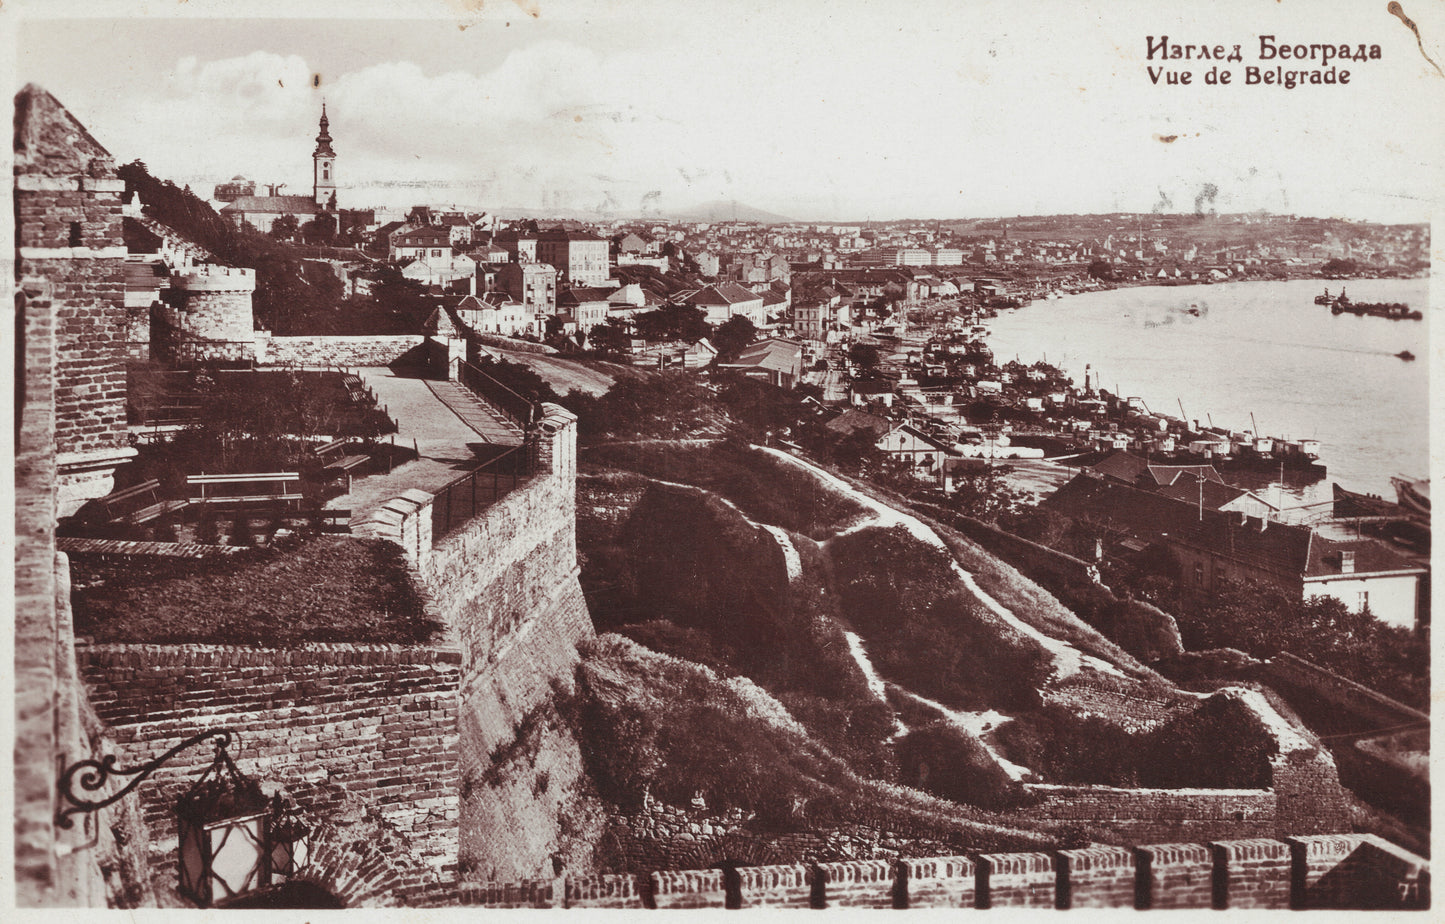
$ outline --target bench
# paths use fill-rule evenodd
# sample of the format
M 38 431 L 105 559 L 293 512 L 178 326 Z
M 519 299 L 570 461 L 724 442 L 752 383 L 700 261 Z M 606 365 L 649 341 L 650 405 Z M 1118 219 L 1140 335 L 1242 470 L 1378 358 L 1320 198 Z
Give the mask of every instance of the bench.
M 272 473 L 218 474 L 187 475 L 187 483 L 192 492 L 190 503 L 203 505 L 242 504 L 301 501 L 303 497 L 300 488 L 300 474 L 293 472 Z M 199 487 L 199 495 L 194 492 Z
M 337 440 L 316 448 L 316 455 L 322 461 L 324 471 L 345 474 L 348 494 L 350 490 L 352 475 L 351 470 L 361 466 L 370 461 L 371 457 L 366 454 L 355 454 L 347 455 L 346 450 L 346 440 Z
M 152 479 L 121 491 L 115 492 L 99 500 L 108 522 L 139 524 L 154 520 L 170 512 L 182 509 L 190 503 L 185 499 L 166 499 L 159 496 L 159 481 Z

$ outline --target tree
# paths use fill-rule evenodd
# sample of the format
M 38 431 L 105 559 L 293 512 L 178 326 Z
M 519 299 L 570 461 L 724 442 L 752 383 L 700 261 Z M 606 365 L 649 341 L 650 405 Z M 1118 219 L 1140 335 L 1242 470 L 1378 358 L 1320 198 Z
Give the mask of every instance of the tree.
M 711 338 L 712 343 L 719 353 L 718 361 L 729 362 L 735 360 L 737 356 L 756 337 L 756 328 L 752 321 L 741 315 L 735 315 L 716 329 Z
M 616 318 L 608 318 L 605 323 L 592 329 L 590 339 L 592 350 L 604 355 L 623 355 L 629 351 L 630 340 L 625 323 Z
M 269 232 L 270 236 L 277 240 L 291 241 L 295 239 L 299 232 L 299 222 L 295 215 L 288 213 L 282 215 L 274 221 Z
M 1109 261 L 1102 259 L 1098 259 L 1091 262 L 1087 270 L 1089 275 L 1093 278 L 1109 281 L 1115 280 L 1115 271 L 1113 265 Z
M 877 347 L 870 344 L 854 344 L 849 351 L 849 358 L 862 373 L 867 374 L 877 367 L 881 360 L 881 355 Z
M 301 237 L 306 243 L 316 245 L 330 245 L 335 238 L 337 227 L 335 216 L 323 213 L 317 215 L 300 228 Z

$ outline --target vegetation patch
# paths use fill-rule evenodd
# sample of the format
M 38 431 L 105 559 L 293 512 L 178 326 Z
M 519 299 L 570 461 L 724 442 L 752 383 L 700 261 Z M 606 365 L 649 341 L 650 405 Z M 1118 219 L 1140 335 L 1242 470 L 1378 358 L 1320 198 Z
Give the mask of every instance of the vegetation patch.
M 856 502 L 799 466 L 782 463 L 766 452 L 736 440 L 724 440 L 701 446 L 675 443 L 610 445 L 591 448 L 587 453 L 589 463 L 638 472 L 662 480 L 690 484 L 713 491 L 729 499 L 755 521 L 773 524 L 815 539 L 824 539 L 867 512 Z
M 89 636 L 99 643 L 191 644 L 202 643 L 284 648 L 315 642 L 417 645 L 433 641 L 442 627 L 428 616 L 407 570 L 401 549 L 385 540 L 352 537 L 318 536 L 280 540 L 267 547 L 250 549 L 221 558 L 194 559 L 133 557 L 101 559 L 78 555 L 72 560 L 74 616 L 77 634 Z
M 1102 717 L 1082 714 L 1067 706 L 1055 703 L 1019 716 L 995 731 L 992 737 L 1009 760 L 1028 766 L 1050 782 L 1151 788 L 1264 789 L 1271 785 L 1270 759 L 1277 753 L 1277 743 L 1258 718 L 1233 696 L 1216 694 L 1198 706 L 1151 731 L 1131 732 Z
M 578 736 L 586 765 L 602 796 L 627 810 L 637 810 L 646 794 L 673 805 L 688 805 L 700 796 L 710 812 L 739 808 L 754 816 L 747 826 L 754 830 L 816 830 L 859 823 L 936 839 L 959 851 L 1036 850 L 1064 846 L 1063 826 L 1047 822 L 1023 822 L 900 787 L 865 779 L 811 738 L 780 704 L 751 682 L 737 678 L 725 681 L 703 667 L 650 651 L 616 635 L 604 635 L 584 647 L 575 693 L 558 706 Z
M 1052 658 L 1035 642 L 987 610 L 960 584 L 947 551 L 920 541 L 902 527 L 864 529 L 834 538 L 828 545 L 835 585 L 843 615 L 867 641 L 873 662 L 885 677 L 955 708 L 1017 710 L 1038 705 L 1039 692 L 1052 674 Z
M 1023 785 L 1010 777 L 988 751 L 987 747 L 973 735 L 948 720 L 939 720 L 909 732 L 898 740 L 897 750 L 903 781 L 940 797 L 993 810 L 1006 810 L 1030 805 L 1039 801 Z

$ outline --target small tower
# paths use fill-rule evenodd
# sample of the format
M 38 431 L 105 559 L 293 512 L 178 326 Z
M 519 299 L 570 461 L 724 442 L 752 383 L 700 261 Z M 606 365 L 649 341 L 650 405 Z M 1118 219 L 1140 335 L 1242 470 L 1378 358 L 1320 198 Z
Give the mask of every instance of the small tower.
M 313 182 L 314 202 L 323 209 L 334 210 L 336 206 L 335 154 L 331 146 L 332 139 L 329 133 L 329 121 L 326 114 L 325 101 L 319 123 L 320 130 L 316 139 L 317 144 L 313 157 L 314 163 Z

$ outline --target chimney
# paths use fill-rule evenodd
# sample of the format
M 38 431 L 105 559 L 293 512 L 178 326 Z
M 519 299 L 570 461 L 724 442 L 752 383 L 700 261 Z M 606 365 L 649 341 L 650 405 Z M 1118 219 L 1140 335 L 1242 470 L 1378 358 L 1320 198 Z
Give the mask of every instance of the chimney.
M 1340 573 L 1345 574 L 1351 574 L 1355 572 L 1355 550 L 1342 550 L 1340 561 Z

